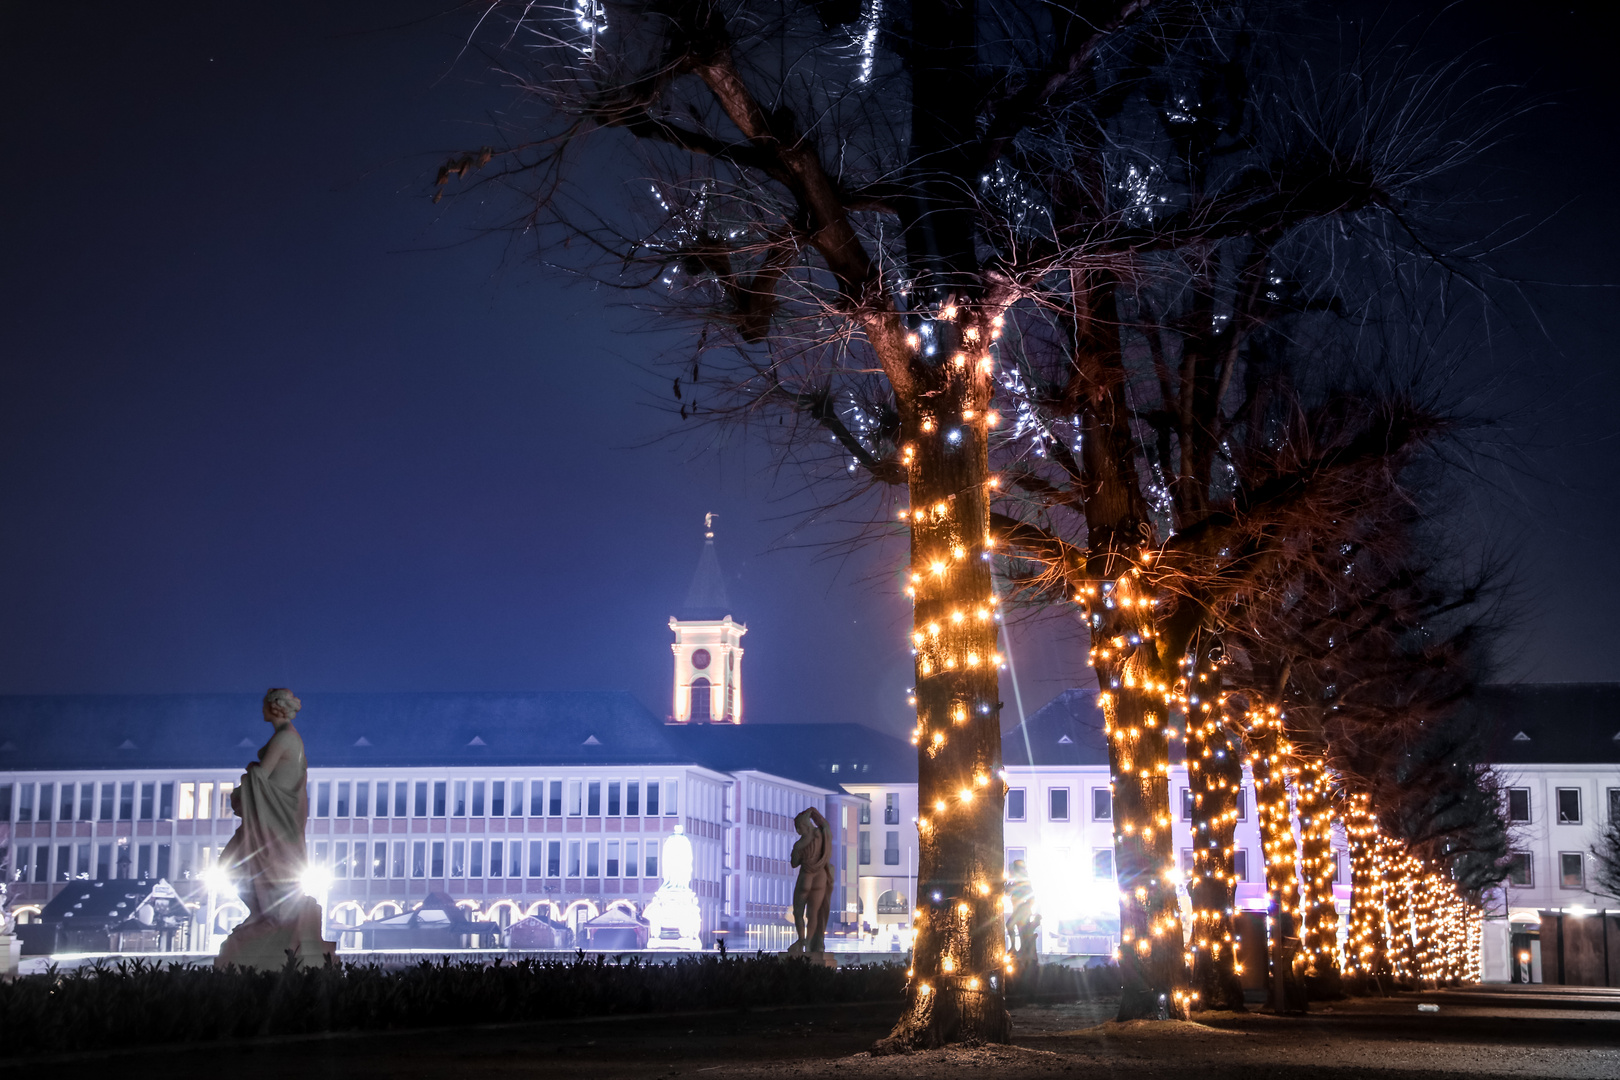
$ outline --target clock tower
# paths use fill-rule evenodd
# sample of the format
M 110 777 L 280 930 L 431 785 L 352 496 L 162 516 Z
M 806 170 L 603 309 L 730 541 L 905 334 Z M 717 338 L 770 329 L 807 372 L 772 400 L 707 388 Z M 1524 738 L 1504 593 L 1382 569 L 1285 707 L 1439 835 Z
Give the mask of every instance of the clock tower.
M 741 723 L 743 704 L 740 681 L 740 667 L 743 651 L 740 642 L 748 628 L 734 619 L 715 551 L 713 520 L 715 513 L 705 514 L 705 539 L 698 566 L 680 614 L 668 621 L 674 636 L 674 681 L 672 723 Z

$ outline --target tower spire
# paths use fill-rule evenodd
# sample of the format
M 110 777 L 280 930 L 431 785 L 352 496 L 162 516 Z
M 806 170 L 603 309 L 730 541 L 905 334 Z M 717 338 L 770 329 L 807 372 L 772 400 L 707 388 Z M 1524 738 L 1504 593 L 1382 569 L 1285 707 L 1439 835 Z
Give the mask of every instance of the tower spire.
M 679 614 L 668 622 L 674 634 L 675 679 L 671 720 L 677 723 L 740 723 L 742 712 L 740 681 L 741 639 L 748 629 L 731 617 L 731 605 L 715 549 L 714 523 L 719 514 L 710 511 L 704 515 L 704 545 L 684 603 Z
M 704 546 L 679 617 L 683 620 L 712 620 L 724 618 L 731 613 L 731 605 L 716 553 L 713 522 L 719 515 L 710 511 L 704 515 Z

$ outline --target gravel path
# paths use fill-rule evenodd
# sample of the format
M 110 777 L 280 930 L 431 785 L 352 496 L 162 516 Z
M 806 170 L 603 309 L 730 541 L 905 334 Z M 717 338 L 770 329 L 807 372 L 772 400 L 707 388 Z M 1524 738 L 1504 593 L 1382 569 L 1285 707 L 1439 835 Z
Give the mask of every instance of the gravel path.
M 837 1077 L 841 1080 L 916 1080 L 993 1075 L 998 1080 L 1056 1077 L 1156 1080 L 1408 1080 L 1458 1077 L 1620 1079 L 1620 992 L 1498 989 L 1357 1000 L 1319 1007 L 1305 1018 L 1255 1014 L 1201 1014 L 1195 1023 L 1111 1022 L 1115 1004 L 1108 1001 L 1015 1009 L 1015 1045 L 954 1049 L 876 1058 L 865 1051 L 891 1027 L 898 1006 L 839 1006 L 666 1016 L 649 1015 L 580 1022 L 325 1036 L 65 1056 L 0 1064 L 0 1077 L 48 1071 L 54 1078 L 116 1074 L 122 1079 L 222 1075 L 232 1080 L 413 1077 L 497 1078 L 755 1078 Z M 1439 1012 L 1419 1012 L 1419 1003 L 1439 1004 Z

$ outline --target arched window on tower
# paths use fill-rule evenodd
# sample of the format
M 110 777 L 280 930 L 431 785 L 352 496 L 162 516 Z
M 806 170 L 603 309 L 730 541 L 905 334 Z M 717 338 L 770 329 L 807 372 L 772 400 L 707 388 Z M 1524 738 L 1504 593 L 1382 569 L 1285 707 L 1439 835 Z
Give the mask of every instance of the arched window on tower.
M 694 721 L 708 721 L 711 717 L 711 684 L 706 678 L 699 676 L 692 681 L 690 695 L 690 707 L 689 718 Z

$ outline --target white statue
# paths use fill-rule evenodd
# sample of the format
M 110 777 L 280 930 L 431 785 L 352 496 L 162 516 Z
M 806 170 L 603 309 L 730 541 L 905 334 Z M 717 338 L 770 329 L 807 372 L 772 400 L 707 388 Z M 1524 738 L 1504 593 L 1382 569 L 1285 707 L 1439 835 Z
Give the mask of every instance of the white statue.
M 701 913 L 696 895 L 690 887 L 693 874 L 693 851 L 690 839 L 684 835 L 684 827 L 676 826 L 674 835 L 664 842 L 662 883 L 647 907 L 643 916 L 649 924 L 648 949 L 701 950 Z

